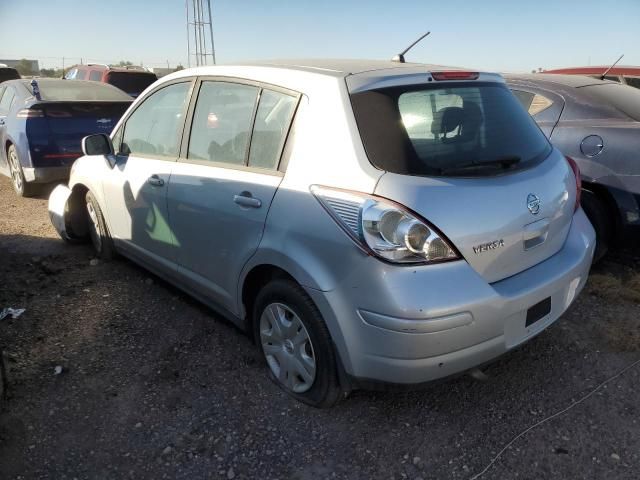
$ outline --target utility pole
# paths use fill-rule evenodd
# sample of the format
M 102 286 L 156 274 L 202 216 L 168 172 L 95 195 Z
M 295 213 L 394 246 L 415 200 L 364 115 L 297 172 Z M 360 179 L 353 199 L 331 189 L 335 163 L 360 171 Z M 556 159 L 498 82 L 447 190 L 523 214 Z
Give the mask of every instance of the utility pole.
M 213 64 L 215 65 L 216 61 L 213 36 L 212 15 L 210 0 L 185 0 L 185 6 L 187 22 L 187 44 L 188 66 L 192 66 L 192 61 L 197 66 Z

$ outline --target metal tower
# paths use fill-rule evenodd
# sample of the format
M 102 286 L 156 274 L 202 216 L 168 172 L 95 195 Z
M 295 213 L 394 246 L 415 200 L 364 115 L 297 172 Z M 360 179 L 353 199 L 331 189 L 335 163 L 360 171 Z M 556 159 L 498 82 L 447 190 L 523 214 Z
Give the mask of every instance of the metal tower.
M 198 66 L 212 64 L 216 65 L 214 42 L 213 38 L 212 17 L 210 0 L 185 0 L 185 4 L 187 19 L 187 38 L 188 60 L 188 66 Z

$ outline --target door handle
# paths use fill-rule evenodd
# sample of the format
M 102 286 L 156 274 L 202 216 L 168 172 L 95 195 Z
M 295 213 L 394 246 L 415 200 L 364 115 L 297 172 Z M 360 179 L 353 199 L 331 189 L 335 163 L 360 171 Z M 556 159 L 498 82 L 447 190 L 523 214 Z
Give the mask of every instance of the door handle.
M 261 200 L 252 197 L 250 192 L 242 192 L 242 193 L 233 197 L 235 203 L 243 207 L 257 208 L 261 208 Z
M 147 181 L 150 185 L 159 187 L 164 185 L 164 180 L 157 175 L 153 174 Z
M 5 120 L 4 118 L 0 118 L 0 126 L 6 125 L 5 124 Z

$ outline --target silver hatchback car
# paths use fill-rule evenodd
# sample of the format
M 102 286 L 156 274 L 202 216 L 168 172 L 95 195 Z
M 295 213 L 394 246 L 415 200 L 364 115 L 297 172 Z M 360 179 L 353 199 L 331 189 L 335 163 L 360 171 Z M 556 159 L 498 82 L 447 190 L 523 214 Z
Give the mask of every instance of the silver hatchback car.
M 152 85 L 132 105 L 111 134 L 86 137 L 83 142 L 84 156 L 74 163 L 68 185 L 53 190 L 49 207 L 52 221 L 64 239 L 75 241 L 90 237 L 98 255 L 108 259 L 115 251 L 142 265 L 220 312 L 251 334 L 262 351 L 272 379 L 293 397 L 315 406 L 330 406 L 349 390 L 381 384 L 417 384 L 466 371 L 495 358 L 543 331 L 567 309 L 585 284 L 594 252 L 594 231 L 580 207 L 578 167 L 555 150 L 498 75 L 424 65 L 374 61 L 301 61 L 232 66 L 199 67 L 171 74 Z

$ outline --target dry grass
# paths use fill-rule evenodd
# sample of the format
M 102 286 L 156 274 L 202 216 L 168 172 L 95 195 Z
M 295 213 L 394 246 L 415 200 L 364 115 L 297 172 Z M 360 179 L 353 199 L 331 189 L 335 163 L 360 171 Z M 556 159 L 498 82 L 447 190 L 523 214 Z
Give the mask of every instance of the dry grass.
M 618 301 L 621 299 L 636 303 L 640 303 L 640 274 L 636 274 L 628 280 L 624 282 L 620 279 L 609 274 L 592 274 L 589 278 L 588 287 L 591 294 L 612 302 Z

